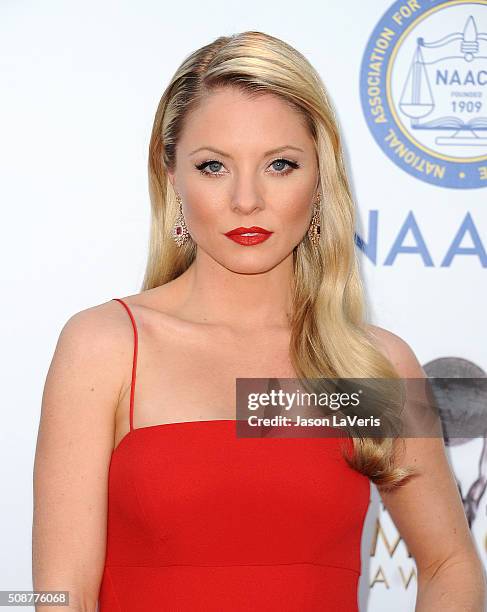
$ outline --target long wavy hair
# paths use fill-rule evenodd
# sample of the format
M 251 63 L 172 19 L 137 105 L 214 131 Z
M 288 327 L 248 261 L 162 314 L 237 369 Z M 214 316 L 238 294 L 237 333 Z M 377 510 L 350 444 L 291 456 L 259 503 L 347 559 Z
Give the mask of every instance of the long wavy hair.
M 250 95 L 272 94 L 290 105 L 304 119 L 315 144 L 319 165 L 320 189 L 324 203 L 321 207 L 319 248 L 314 247 L 307 234 L 294 250 L 293 303 L 291 326 L 290 356 L 297 376 L 304 378 L 376 378 L 399 379 L 399 375 L 391 363 L 377 347 L 366 321 L 364 291 L 359 273 L 354 240 L 355 210 L 344 162 L 340 135 L 335 114 L 320 76 L 301 53 L 280 39 L 258 31 L 248 31 L 220 37 L 190 54 L 181 64 L 161 97 L 154 120 L 149 149 L 148 169 L 151 206 L 151 225 L 148 259 L 142 289 L 147 290 L 164 284 L 178 277 L 189 267 L 196 255 L 196 243 L 190 238 L 179 248 L 170 236 L 178 211 L 178 204 L 166 171 L 174 169 L 176 148 L 186 117 L 204 98 L 220 87 L 236 87 Z M 403 484 L 415 469 L 395 466 L 395 446 L 393 437 L 368 437 L 354 436 L 353 453 L 344 455 L 350 467 L 365 475 L 380 488 L 390 489 Z M 383 402 L 385 414 L 389 404 Z

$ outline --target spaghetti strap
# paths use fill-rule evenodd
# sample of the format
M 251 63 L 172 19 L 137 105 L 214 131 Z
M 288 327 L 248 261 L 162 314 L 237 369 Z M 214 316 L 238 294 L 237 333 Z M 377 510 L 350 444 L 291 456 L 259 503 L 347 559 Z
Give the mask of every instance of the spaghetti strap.
M 113 300 L 120 302 L 126 310 L 131 320 L 133 328 L 134 334 L 133 360 L 130 393 L 130 431 L 134 430 L 133 425 L 134 397 L 135 392 L 136 372 L 137 366 L 138 344 L 138 333 L 136 324 L 135 319 L 129 307 L 122 299 L 118 298 L 113 298 Z

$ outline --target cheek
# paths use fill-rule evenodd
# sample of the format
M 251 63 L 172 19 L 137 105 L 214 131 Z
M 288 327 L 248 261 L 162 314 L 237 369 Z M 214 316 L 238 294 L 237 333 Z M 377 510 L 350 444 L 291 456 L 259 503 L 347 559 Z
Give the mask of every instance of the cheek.
M 222 210 L 222 206 L 218 197 L 206 193 L 200 187 L 193 190 L 186 190 L 186 197 L 183 203 L 183 213 L 191 233 L 195 239 L 204 239 L 205 235 L 221 226 Z
M 276 217 L 283 229 L 288 231 L 294 235 L 302 235 L 309 225 L 311 219 L 312 211 L 310 202 L 312 197 L 307 194 L 305 196 L 297 197 L 291 201 L 287 202 L 276 211 Z

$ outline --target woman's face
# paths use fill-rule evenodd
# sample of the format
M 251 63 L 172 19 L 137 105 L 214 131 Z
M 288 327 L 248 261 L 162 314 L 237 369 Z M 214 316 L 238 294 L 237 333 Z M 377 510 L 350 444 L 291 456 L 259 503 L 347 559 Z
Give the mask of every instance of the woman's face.
M 268 94 L 251 99 L 237 89 L 227 87 L 208 96 L 201 105 L 188 115 L 181 137 L 176 148 L 176 162 L 174 172 L 169 174 L 169 179 L 182 200 L 182 208 L 188 230 L 198 247 L 226 268 L 239 273 L 256 273 L 268 271 L 289 256 L 308 230 L 318 190 L 318 165 L 313 141 L 299 114 L 276 96 Z M 257 226 L 271 233 L 268 238 L 255 244 L 245 244 L 245 237 L 238 242 L 226 236 L 227 232 L 241 227 L 248 228 Z

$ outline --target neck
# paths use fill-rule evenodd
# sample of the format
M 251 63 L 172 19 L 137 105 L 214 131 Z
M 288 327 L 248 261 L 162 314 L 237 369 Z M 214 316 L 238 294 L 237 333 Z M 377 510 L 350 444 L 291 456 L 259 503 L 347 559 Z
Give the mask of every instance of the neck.
M 288 327 L 292 304 L 293 253 L 270 270 L 260 273 L 240 273 L 229 270 L 197 248 L 197 254 L 191 266 L 178 278 L 180 293 L 180 313 L 193 320 L 211 324 L 227 325 L 236 329 L 244 329 L 253 330 L 265 327 Z

